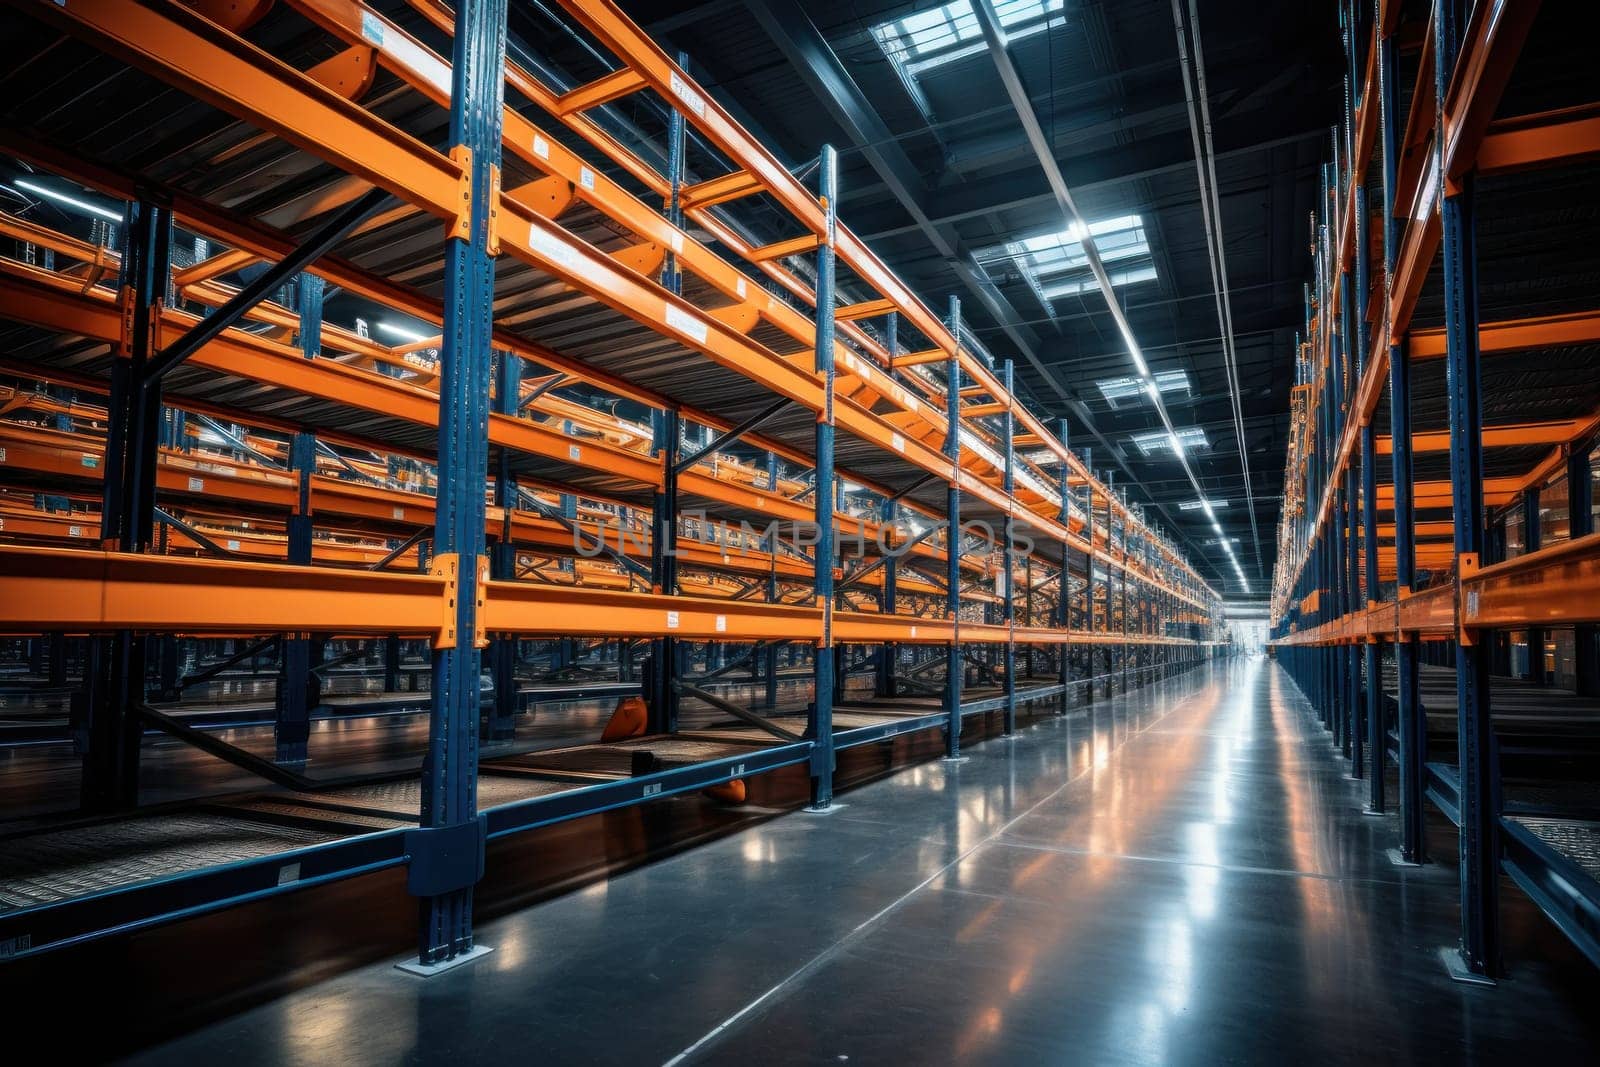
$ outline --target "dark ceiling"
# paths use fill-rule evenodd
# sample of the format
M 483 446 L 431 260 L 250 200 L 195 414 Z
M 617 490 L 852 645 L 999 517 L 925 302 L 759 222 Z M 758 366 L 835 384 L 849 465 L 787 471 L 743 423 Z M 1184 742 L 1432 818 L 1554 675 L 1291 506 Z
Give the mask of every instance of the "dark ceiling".
M 1273 567 L 1296 331 L 1303 322 L 1302 282 L 1310 276 L 1307 224 L 1342 95 L 1343 61 L 1336 4 L 1209 1 L 1198 4 L 1244 435 L 1256 521 L 1252 528 L 1229 386 L 1171 0 L 1067 0 L 1045 30 L 1014 35 L 1009 51 L 1067 184 L 1089 223 L 1130 215 L 1141 218 L 1156 278 L 1114 287 L 1152 372 L 1184 371 L 1190 388 L 1163 394 L 1175 428 L 1200 426 L 1210 444 L 1189 457 L 1221 524 L 1250 580 L 1249 595 L 1262 596 Z M 1178 507 L 1198 495 L 1170 451 L 1146 457 L 1130 438 L 1162 426 L 1154 405 L 1143 397 L 1108 404 L 1095 382 L 1134 373 L 1128 351 L 1097 289 L 1044 302 L 1010 260 L 979 266 L 975 251 L 1064 228 L 1065 221 L 986 47 L 908 78 L 888 60 L 871 29 L 941 4 L 771 0 L 688 2 L 624 0 L 624 6 L 665 48 L 687 54 L 691 71 L 786 163 L 800 169 L 828 142 L 841 151 L 841 217 L 935 308 L 958 295 L 966 321 L 996 358 L 1014 360 L 1020 388 L 1042 413 L 1070 417 L 1073 446 L 1092 448 L 1094 465 L 1156 507 L 1156 520 L 1179 535 L 1197 566 L 1233 598 L 1243 593 L 1203 512 Z

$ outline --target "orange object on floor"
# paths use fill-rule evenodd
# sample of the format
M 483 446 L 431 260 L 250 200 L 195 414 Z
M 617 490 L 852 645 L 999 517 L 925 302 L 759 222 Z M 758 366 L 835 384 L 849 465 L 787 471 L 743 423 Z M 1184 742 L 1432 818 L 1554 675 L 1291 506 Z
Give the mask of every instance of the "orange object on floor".
M 742 804 L 746 799 L 748 793 L 744 779 L 733 779 L 726 783 L 710 787 L 703 790 L 703 794 L 712 799 L 726 804 Z
M 643 735 L 647 729 L 648 715 L 647 704 L 641 696 L 623 697 L 618 703 L 601 736 L 601 743 L 612 742 Z

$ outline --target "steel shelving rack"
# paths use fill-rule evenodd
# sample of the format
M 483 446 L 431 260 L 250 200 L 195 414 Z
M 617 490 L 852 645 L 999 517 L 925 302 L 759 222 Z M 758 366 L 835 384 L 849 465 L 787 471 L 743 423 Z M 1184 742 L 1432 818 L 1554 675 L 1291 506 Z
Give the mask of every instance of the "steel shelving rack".
M 1348 64 L 1345 122 L 1335 129 L 1311 234 L 1315 268 L 1299 350 L 1272 616 L 1277 649 L 1370 789 L 1369 809 L 1384 812 L 1386 757 L 1399 763 L 1402 863 L 1426 861 L 1425 801 L 1434 802 L 1460 829 L 1461 942 L 1443 954 L 1456 978 L 1488 981 L 1503 970 L 1497 882 L 1503 869 L 1595 963 L 1600 963 L 1600 887 L 1591 860 L 1600 832 L 1584 805 L 1522 798 L 1501 772 L 1502 760 L 1524 772 L 1581 756 L 1600 710 L 1595 624 L 1600 616 L 1600 537 L 1594 533 L 1592 494 L 1600 404 L 1593 364 L 1600 328 L 1592 290 L 1570 282 L 1585 269 L 1581 217 L 1560 229 L 1534 226 L 1547 204 L 1569 202 L 1593 176 L 1600 135 L 1595 101 L 1585 99 L 1518 113 L 1549 73 L 1575 69 L 1583 60 L 1560 50 L 1577 10 L 1547 4 L 1545 34 L 1531 36 L 1542 13 L 1538 2 L 1412 5 L 1382 0 L 1341 6 Z M 1544 633 L 1571 626 L 1575 664 L 1573 692 L 1560 699 L 1546 684 Z M 1524 686 L 1490 677 L 1510 675 L 1509 634 L 1523 632 L 1535 666 Z M 1562 714 L 1573 733 L 1529 741 L 1528 709 Z M 1567 528 L 1540 539 L 1540 496 L 1568 516 Z M 1436 719 L 1431 760 L 1428 711 L 1452 713 L 1453 731 Z M 1523 56 L 1531 38 L 1544 54 Z
M 135 838 L 139 747 L 147 725 L 178 736 L 290 790 L 194 812 L 249 839 L 230 863 L 177 863 L 172 874 L 0 912 L 2 953 L 17 957 L 359 873 L 402 866 L 421 905 L 420 963 L 443 964 L 472 953 L 471 904 L 487 841 L 554 822 L 803 765 L 818 809 L 830 804 L 836 750 L 921 730 L 944 730 L 947 757 L 958 758 L 963 718 L 997 711 L 1009 733 L 1023 704 L 1053 709 L 1199 663 L 1217 650 L 1219 601 L 1186 560 L 1015 395 L 1010 373 L 964 340 L 958 303 L 936 316 L 840 221 L 835 156 L 824 146 L 808 189 L 607 0 L 562 0 L 567 19 L 594 42 L 606 68 L 571 86 L 542 65 L 507 59 L 505 5 L 289 0 L 241 5 L 17 0 L 5 24 L 13 39 L 105 76 L 117 95 L 46 107 L 49 78 L 15 100 L 0 151 L 128 204 L 120 248 L 6 216 L 3 237 L 48 257 L 0 260 L 0 317 L 11 324 L 5 482 L 67 498 L 67 509 L 12 499 L 17 525 L 0 552 L 0 628 L 11 634 L 85 635 L 85 800 L 97 818 L 28 837 L 88 850 L 106 825 Z M 150 706 L 146 634 L 279 639 L 287 688 L 305 679 L 312 635 L 426 641 L 432 649 L 430 738 L 420 781 L 320 782 L 304 775 L 306 700 L 278 701 L 279 761 L 252 758 Z M 501 702 L 518 640 L 646 641 L 647 733 L 624 741 L 479 761 L 480 728 L 510 730 L 512 710 Z M 764 715 L 718 701 L 738 729 L 683 728 L 690 649 L 809 647 L 814 695 L 802 713 Z M 323 319 L 325 291 L 334 288 L 439 330 L 423 342 L 390 346 Z M 85 126 L 152 103 L 170 117 L 157 151 L 99 160 L 84 141 Z M 607 106 L 637 93 L 666 105 L 667 166 L 637 155 L 602 120 Z M 774 519 L 813 524 L 810 551 L 749 534 Z M 89 454 L 102 477 L 96 521 L 71 522 Z M 736 210 L 748 199 L 789 229 L 761 239 Z M 173 228 L 206 241 L 206 255 L 174 261 Z M 843 677 L 871 670 L 872 699 L 852 700 Z M 995 538 L 939 529 L 944 518 L 987 523 Z M 483 665 L 498 680 L 495 709 L 480 714 Z M 689 149 L 722 168 L 690 181 Z M 641 535 L 592 552 L 609 528 Z M 195 449 L 196 424 L 224 443 Z M 777 656 L 764 656 L 770 706 Z M 266 532 L 236 538 L 247 515 Z

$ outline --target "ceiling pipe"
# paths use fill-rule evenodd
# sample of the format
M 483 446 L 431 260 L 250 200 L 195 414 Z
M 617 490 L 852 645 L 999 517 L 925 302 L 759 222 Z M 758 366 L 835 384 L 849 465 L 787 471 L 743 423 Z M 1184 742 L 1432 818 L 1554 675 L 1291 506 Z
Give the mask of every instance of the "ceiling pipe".
M 1237 367 L 1237 359 L 1221 212 L 1215 168 L 1215 158 L 1202 48 L 1195 0 L 1188 0 L 1189 20 L 1185 27 L 1181 0 L 1172 0 L 1172 10 L 1194 150 L 1202 213 L 1229 390 L 1258 578 L 1264 577 L 1258 522 L 1255 511 Z M 1188 41 L 1193 38 L 1194 59 L 1191 66 Z

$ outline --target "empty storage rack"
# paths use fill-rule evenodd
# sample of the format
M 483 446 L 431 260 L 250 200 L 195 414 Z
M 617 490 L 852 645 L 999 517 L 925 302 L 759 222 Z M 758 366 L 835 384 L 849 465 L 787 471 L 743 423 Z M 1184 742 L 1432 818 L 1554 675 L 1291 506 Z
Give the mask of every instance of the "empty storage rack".
M 1600 879 L 1596 879 L 1593 789 L 1600 714 L 1595 622 L 1600 621 L 1600 546 L 1593 501 L 1600 413 L 1600 311 L 1593 306 L 1594 218 L 1584 205 L 1600 147 L 1600 112 L 1576 49 L 1587 16 L 1574 5 L 1383 3 L 1345 8 L 1349 120 L 1335 132 L 1312 236 L 1316 264 L 1299 355 L 1272 621 L 1278 651 L 1370 788 L 1369 806 L 1384 811 L 1386 754 L 1398 761 L 1403 861 L 1426 860 L 1424 801 L 1432 800 L 1460 828 L 1462 942 L 1445 956 L 1458 978 L 1481 981 L 1502 972 L 1497 884 L 1504 869 L 1593 961 L 1600 964 Z
M 956 754 L 964 715 L 998 711 L 1009 730 L 1022 703 L 1063 709 L 1071 691 L 1137 683 L 1204 660 L 1216 646 L 1217 598 L 1188 564 L 1014 395 L 1009 374 L 963 340 L 958 305 L 935 316 L 841 223 L 831 150 L 807 190 L 610 3 L 562 4 L 607 65 L 570 86 L 547 65 L 507 61 L 503 6 L 303 0 L 237 9 L 95 0 L 68 6 L 17 4 L 5 18 L 7 36 L 117 90 L 47 108 L 31 89 L 12 102 L 32 126 L 0 131 L 0 151 L 123 202 L 120 244 L 8 218 L 7 237 L 51 255 L 0 262 L 11 383 L 79 409 L 49 427 L 5 426 L 20 443 L 15 488 L 51 488 L 29 514 L 31 544 L 0 547 L 0 616 L 8 633 L 83 636 L 86 820 L 27 830 L 14 881 L 72 889 L 6 898 L 0 941 L 13 956 L 366 871 L 403 865 L 424 909 L 422 962 L 443 962 L 472 950 L 471 896 L 488 838 L 803 764 L 818 807 L 830 803 L 835 749 L 938 728 Z M 152 704 L 147 634 L 245 642 L 281 635 L 279 694 L 303 683 L 315 639 L 431 644 L 429 749 L 422 772 L 344 781 L 304 774 L 306 699 L 276 700 L 277 730 L 300 746 L 269 760 L 240 750 Z M 479 755 L 479 731 L 510 733 L 519 641 L 612 642 L 617 663 L 647 648 L 645 732 L 624 741 Z M 161 729 L 277 784 L 277 792 L 136 814 L 141 732 Z M 711 694 L 732 646 L 774 680 L 780 646 L 805 648 L 814 684 L 805 705 L 767 714 Z M 647 96 L 670 151 L 665 168 L 639 157 L 611 132 L 614 101 Z M 109 162 L 86 150 L 89 125 L 136 129 L 146 107 L 160 113 L 158 147 Z M 335 323 L 329 295 L 409 325 L 415 337 L 395 345 Z M 74 469 L 72 453 L 100 456 L 101 494 Z M 815 531 L 788 544 L 774 518 Z M 480 708 L 486 648 L 493 707 Z M 56 547 L 98 535 L 102 549 Z

